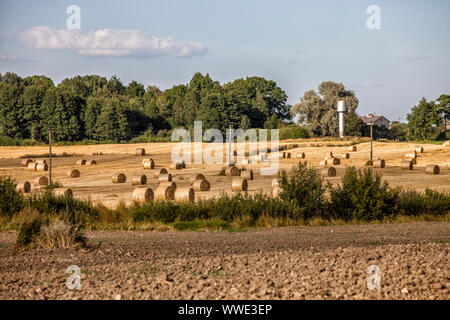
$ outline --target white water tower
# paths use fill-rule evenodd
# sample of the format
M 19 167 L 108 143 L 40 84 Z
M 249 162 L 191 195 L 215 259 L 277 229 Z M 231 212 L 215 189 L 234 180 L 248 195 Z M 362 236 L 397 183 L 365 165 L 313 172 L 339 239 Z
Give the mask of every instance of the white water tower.
M 339 100 L 337 103 L 337 111 L 339 115 L 339 135 L 342 140 L 344 138 L 345 126 L 344 119 L 344 115 L 347 111 L 347 108 L 345 100 Z

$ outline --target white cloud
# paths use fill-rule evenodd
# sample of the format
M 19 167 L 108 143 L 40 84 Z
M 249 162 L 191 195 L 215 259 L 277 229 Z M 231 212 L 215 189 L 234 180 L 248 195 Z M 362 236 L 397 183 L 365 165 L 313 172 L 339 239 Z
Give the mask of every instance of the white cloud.
M 430 60 L 431 58 L 430 56 L 418 55 L 406 55 L 408 56 L 403 56 L 399 58 L 399 60 L 404 61 L 414 62 L 415 61 L 421 61 Z
M 207 51 L 207 47 L 203 44 L 191 42 L 181 42 L 169 37 L 159 37 L 151 36 L 146 33 L 139 30 L 129 29 L 106 29 L 90 31 L 86 34 L 82 34 L 79 30 L 55 29 L 45 26 L 38 26 L 25 31 L 19 35 L 19 43 L 30 48 L 41 50 L 70 50 L 80 55 L 87 56 L 139 56 L 146 57 L 166 55 L 172 55 L 180 57 L 187 57 L 204 55 Z
M 0 52 L 0 61 L 16 61 L 17 59 L 15 57 L 9 56 L 5 54 L 2 52 Z

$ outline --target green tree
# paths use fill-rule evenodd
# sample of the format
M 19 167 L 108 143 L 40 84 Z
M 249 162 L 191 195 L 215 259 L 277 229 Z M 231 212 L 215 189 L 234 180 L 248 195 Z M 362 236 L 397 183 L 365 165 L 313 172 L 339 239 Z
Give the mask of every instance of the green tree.
M 360 118 L 356 112 L 352 111 L 345 116 L 345 135 L 348 136 L 368 136 L 370 135 L 369 130 L 370 132 L 369 126 L 366 125 L 364 121 Z
M 316 136 L 330 136 L 337 135 L 338 131 L 338 116 L 336 110 L 337 101 L 342 99 L 346 101 L 347 107 L 349 113 L 355 112 L 359 102 L 354 92 L 350 90 L 346 90 L 343 84 L 330 81 L 320 83 L 318 93 L 313 90 L 306 91 L 300 101 L 291 110 L 292 115 L 299 115 L 299 124 L 306 124 L 309 130 Z
M 442 123 L 442 117 L 438 107 L 434 101 L 428 102 L 423 97 L 417 106 L 412 107 L 411 112 L 407 114 L 407 118 L 408 122 L 407 127 L 407 138 L 411 140 L 416 140 L 433 139 L 440 129 L 438 128 Z
M 143 97 L 143 96 L 145 93 L 144 85 L 133 80 L 134 81 L 131 81 L 126 89 L 126 93 L 129 98 Z
M 443 115 L 444 121 L 444 132 L 447 132 L 447 126 L 448 120 L 450 117 L 450 95 L 444 94 L 442 94 L 437 100 L 439 103 L 438 107 L 438 111 Z

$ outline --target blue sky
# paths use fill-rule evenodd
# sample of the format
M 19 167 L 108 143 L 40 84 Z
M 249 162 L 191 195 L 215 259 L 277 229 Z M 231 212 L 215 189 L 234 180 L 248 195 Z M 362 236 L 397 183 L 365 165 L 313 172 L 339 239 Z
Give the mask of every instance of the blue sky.
M 82 74 L 118 75 L 124 83 L 134 80 L 164 88 L 181 83 L 187 83 L 195 71 L 208 72 L 214 79 L 224 83 L 237 78 L 256 75 L 275 80 L 288 94 L 290 104 L 295 104 L 307 89 L 315 89 L 322 81 L 330 80 L 344 83 L 346 87 L 355 91 L 360 101 L 358 112 L 382 114 L 391 120 L 405 119 L 407 111 L 423 97 L 434 100 L 442 93 L 450 93 L 450 1 L 446 0 L 339 0 L 300 1 L 294 0 L 267 1 L 263 0 L 219 0 L 97 1 L 45 1 L 1 0 L 0 5 L 0 73 L 11 71 L 20 75 L 45 74 L 57 83 L 67 77 Z M 80 37 L 77 43 L 65 38 L 67 14 L 66 9 L 71 3 L 81 8 L 81 28 L 78 32 Z M 369 5 L 378 5 L 381 11 L 381 30 L 370 30 L 365 26 L 369 15 L 365 12 Z M 108 45 L 114 41 L 120 48 L 90 48 L 103 29 L 108 29 L 108 38 L 101 45 Z M 152 37 L 169 45 L 164 47 L 151 45 Z M 136 36 L 136 41 L 125 41 L 128 35 Z

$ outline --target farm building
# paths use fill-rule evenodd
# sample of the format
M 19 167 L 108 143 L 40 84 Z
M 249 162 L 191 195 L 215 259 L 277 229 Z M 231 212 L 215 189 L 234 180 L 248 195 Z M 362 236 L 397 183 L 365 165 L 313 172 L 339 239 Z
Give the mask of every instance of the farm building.
M 390 121 L 383 116 L 379 115 L 368 114 L 367 116 L 360 116 L 361 119 L 368 125 L 370 125 L 371 122 L 375 126 L 389 128 L 390 126 Z

